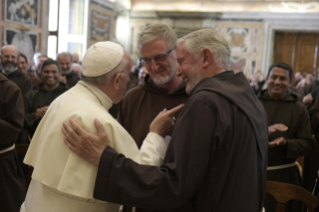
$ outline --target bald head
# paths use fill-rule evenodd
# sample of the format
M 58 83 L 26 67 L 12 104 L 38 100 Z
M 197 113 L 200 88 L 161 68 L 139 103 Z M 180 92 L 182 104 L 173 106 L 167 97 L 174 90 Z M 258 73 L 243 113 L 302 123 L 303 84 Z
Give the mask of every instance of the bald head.
M 2 56 L 4 51 L 11 51 L 16 53 L 16 56 L 18 56 L 19 52 L 17 48 L 15 46 L 11 45 L 6 45 L 5 47 L 4 45 L 1 49 L 1 56 Z
M 1 48 L 1 63 L 6 73 L 9 74 L 17 70 L 18 59 L 19 57 L 19 52 L 17 48 L 15 46 L 11 45 L 8 45 Z

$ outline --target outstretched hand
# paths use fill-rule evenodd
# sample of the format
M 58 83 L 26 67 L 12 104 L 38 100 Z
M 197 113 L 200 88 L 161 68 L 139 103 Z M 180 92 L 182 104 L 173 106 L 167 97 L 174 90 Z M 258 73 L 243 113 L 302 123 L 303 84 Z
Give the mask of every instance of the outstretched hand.
M 172 110 L 167 110 L 165 109 L 158 114 L 152 122 L 150 126 L 150 132 L 154 132 L 158 134 L 163 137 L 164 137 L 170 133 L 172 131 L 175 124 L 175 119 L 174 115 L 184 107 L 184 104 L 182 104 L 178 106 L 171 109 Z
M 288 127 L 283 124 L 276 124 L 272 125 L 268 127 L 269 132 L 269 136 L 270 135 L 275 132 L 278 131 L 283 132 L 288 130 Z
M 84 159 L 96 166 L 98 166 L 100 161 L 101 156 L 105 148 L 109 145 L 109 141 L 103 126 L 98 119 L 94 120 L 95 127 L 97 130 L 97 135 L 88 132 L 82 127 L 72 118 L 70 120 L 63 123 L 62 131 L 66 138 L 65 137 L 64 141 L 68 148 Z
M 283 137 L 280 137 L 268 143 L 268 147 L 273 148 L 271 147 L 285 146 L 287 142 Z

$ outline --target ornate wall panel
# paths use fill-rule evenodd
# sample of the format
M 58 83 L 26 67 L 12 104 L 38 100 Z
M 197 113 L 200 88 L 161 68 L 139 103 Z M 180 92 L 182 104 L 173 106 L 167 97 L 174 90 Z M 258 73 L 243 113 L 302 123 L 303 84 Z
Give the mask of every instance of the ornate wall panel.
M 16 1 L 14 0 L 2 0 L 0 6 L 1 15 L 0 22 L 0 36 L 1 46 L 11 44 L 15 46 L 23 53 L 29 58 L 31 58 L 35 52 L 40 52 L 46 55 L 47 48 L 47 44 L 48 28 L 47 30 L 48 22 L 47 16 L 48 12 L 48 4 L 49 0 Z
M 93 44 L 100 41 L 104 41 L 113 40 L 114 32 L 114 12 L 113 8 L 110 8 L 108 2 L 106 1 L 97 1 L 95 0 L 90 2 L 89 9 L 88 31 L 88 43 L 87 48 L 88 48 Z
M 228 21 L 216 21 L 215 26 L 216 29 L 224 34 L 229 43 L 231 47 L 231 62 L 230 69 L 233 69 L 235 72 L 242 71 L 244 72 L 248 79 L 253 73 L 261 68 L 261 53 L 260 49 L 262 48 L 262 34 L 263 24 L 260 22 L 250 22 L 238 21 L 234 22 Z

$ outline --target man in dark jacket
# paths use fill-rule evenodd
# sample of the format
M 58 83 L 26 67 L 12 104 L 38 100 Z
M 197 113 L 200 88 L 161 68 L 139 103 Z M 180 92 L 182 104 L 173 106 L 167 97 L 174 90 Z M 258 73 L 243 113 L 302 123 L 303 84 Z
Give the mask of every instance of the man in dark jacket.
M 0 72 L 0 74 L 1 74 L 5 75 L 8 79 L 14 82 L 20 89 L 22 93 L 22 95 L 24 95 L 29 92 L 32 88 L 32 81 L 30 77 L 29 77 L 25 74 L 19 71 L 18 70 L 17 65 L 18 67 L 19 52 L 17 48 L 15 46 L 11 45 L 6 45 L 8 46 L 4 46 L 1 50 L 1 54 L 0 59 L 1 57 L 1 63 L 3 68 Z
M 226 71 L 230 61 L 230 48 L 225 38 L 214 29 L 204 29 L 189 34 L 177 41 L 177 60 L 179 64 L 178 75 L 183 78 L 186 83 L 186 92 L 190 94 L 190 98 L 181 112 L 175 126 L 170 143 L 167 150 L 163 165 L 159 167 L 139 165 L 119 154 L 109 146 L 99 149 L 100 139 L 91 139 L 96 135 L 85 138 L 92 142 L 85 142 L 76 136 L 80 142 L 76 142 L 67 134 L 66 143 L 70 149 L 85 159 L 99 167 L 94 192 L 94 198 L 137 207 L 149 209 L 184 212 L 221 212 L 225 211 L 254 212 L 261 211 L 264 201 L 266 178 L 268 140 L 268 135 L 266 115 L 262 106 L 252 90 L 245 76 L 241 73 L 235 74 L 231 71 Z M 80 136 L 82 131 L 77 130 Z M 94 148 L 89 145 L 94 143 Z
M 67 91 L 67 86 L 59 82 L 59 78 L 61 70 L 59 63 L 55 61 L 51 60 L 47 60 L 42 63 L 41 70 L 42 75 L 43 83 L 39 85 L 39 90 L 34 90 L 30 92 L 24 97 L 25 103 L 25 127 L 29 132 L 31 139 L 37 127 L 48 108 L 51 103 L 60 95 L 66 91 Z
M 315 143 L 312 137 L 310 123 L 307 111 L 303 104 L 299 102 L 296 95 L 287 91 L 292 77 L 292 68 L 288 65 L 284 63 L 276 63 L 269 68 L 267 80 L 267 90 L 262 91 L 258 97 L 266 111 L 270 131 L 269 142 L 267 177 L 267 180 L 290 183 L 295 185 L 302 186 L 301 178 L 295 162 L 297 158 L 309 154 L 313 151 Z M 274 200 L 270 195 L 266 195 L 266 200 L 265 207 L 267 212 L 275 211 L 276 204 Z M 286 204 L 287 211 L 301 211 L 301 203 L 294 201 Z

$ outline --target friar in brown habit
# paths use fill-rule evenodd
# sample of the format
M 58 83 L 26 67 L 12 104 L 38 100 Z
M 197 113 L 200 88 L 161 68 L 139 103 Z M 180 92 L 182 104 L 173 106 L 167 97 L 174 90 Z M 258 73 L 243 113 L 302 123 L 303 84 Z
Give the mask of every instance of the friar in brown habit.
M 17 141 L 19 134 L 23 128 L 24 118 L 24 107 L 22 94 L 18 86 L 0 73 L 0 211 L 16 212 L 20 211 L 20 207 L 23 202 L 25 194 L 25 182 L 23 173 L 19 163 L 17 155 L 15 151 L 15 142 Z
M 261 92 L 258 96 L 266 111 L 269 127 L 270 136 L 269 137 L 267 180 L 289 183 L 300 186 L 302 186 L 302 183 L 300 175 L 295 163 L 297 157 L 305 156 L 313 151 L 315 143 L 312 137 L 310 122 L 307 110 L 303 104 L 299 102 L 296 95 L 289 92 L 288 89 L 292 76 L 292 68 L 288 65 L 284 63 L 275 63 L 269 69 L 267 79 L 267 89 Z M 276 206 L 276 202 L 271 196 L 267 194 L 265 204 L 266 211 L 272 212 L 275 211 Z M 301 211 L 301 203 L 294 201 L 292 201 L 286 204 L 286 211 L 292 212 L 295 211 Z
M 19 71 L 17 66 L 18 66 L 19 51 L 18 50 L 15 46 L 11 45 L 7 45 L 7 46 L 2 47 L 1 52 L 1 57 L 0 55 L 1 63 L 3 68 L 0 71 L 0 73 L 13 82 L 18 86 L 24 96 L 26 94 L 32 89 L 32 82 L 31 78 L 26 75 L 26 74 Z
M 178 117 L 166 154 L 163 165 L 159 167 L 140 165 L 120 154 L 110 147 L 100 148 L 98 144 L 102 141 L 94 135 L 85 136 L 85 139 L 65 132 L 67 146 L 74 152 L 97 166 L 98 170 L 94 193 L 94 198 L 131 206 L 148 209 L 184 212 L 221 212 L 225 211 L 256 212 L 261 211 L 264 202 L 268 143 L 268 131 L 265 111 L 255 95 L 243 73 L 234 74 L 233 71 L 227 71 L 230 59 L 230 48 L 225 38 L 214 29 L 204 29 L 192 33 L 178 40 L 177 45 L 177 59 L 179 63 L 178 75 L 183 78 L 186 83 L 186 90 L 191 96 Z M 75 130 L 80 136 L 84 132 L 78 125 Z M 71 130 L 69 125 L 65 130 Z

